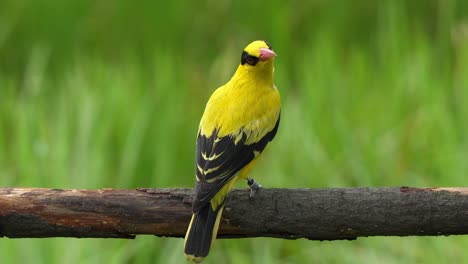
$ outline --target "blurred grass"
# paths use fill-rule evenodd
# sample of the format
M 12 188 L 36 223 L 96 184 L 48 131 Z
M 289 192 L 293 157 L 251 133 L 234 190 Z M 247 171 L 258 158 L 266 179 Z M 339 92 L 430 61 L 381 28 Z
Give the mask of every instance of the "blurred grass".
M 278 135 L 252 174 L 266 187 L 415 186 L 462 186 L 467 185 L 468 159 L 468 3 L 464 1 L 311 1 L 253 3 L 245 1 L 209 1 L 180 4 L 169 2 L 140 1 L 136 4 L 124 1 L 64 1 L 52 0 L 18 1 L 0 0 L 0 185 L 61 188 L 83 188 L 188 187 L 193 185 L 193 157 L 196 129 L 206 101 L 214 89 L 228 80 L 237 65 L 241 50 L 251 39 L 268 39 L 279 54 L 274 75 L 283 99 L 282 122 Z M 348 263 L 426 263 L 457 262 L 468 257 L 464 250 L 468 245 L 468 237 L 452 237 L 371 238 L 338 242 L 286 241 L 265 238 L 217 241 L 206 263 L 217 263 L 221 258 L 227 263 Z M 0 253 L 5 263 L 182 263 L 182 239 L 146 237 L 130 241 L 103 239 L 0 239 Z

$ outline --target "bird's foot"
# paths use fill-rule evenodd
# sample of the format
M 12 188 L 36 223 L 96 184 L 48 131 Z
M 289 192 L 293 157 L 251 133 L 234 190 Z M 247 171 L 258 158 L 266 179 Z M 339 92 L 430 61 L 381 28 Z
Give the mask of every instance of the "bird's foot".
M 249 197 L 252 199 L 262 188 L 262 187 L 258 182 L 251 178 L 250 177 L 247 181 L 248 184 L 250 188 L 250 193 Z

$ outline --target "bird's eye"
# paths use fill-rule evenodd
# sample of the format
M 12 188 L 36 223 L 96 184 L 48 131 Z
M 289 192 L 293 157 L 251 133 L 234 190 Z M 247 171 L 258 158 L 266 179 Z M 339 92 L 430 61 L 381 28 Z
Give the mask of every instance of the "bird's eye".
M 243 51 L 241 58 L 241 64 L 244 65 L 246 63 L 252 66 L 254 66 L 258 63 L 259 59 L 259 58 L 256 57 L 248 54 L 246 51 Z
M 256 62 L 255 61 L 254 57 L 250 56 L 248 58 L 247 56 L 246 62 L 251 65 L 252 65 Z

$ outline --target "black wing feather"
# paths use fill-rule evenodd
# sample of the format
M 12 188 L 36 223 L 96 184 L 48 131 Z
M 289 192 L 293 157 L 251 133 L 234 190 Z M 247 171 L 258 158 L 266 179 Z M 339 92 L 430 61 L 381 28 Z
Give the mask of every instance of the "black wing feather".
M 244 133 L 241 139 L 236 145 L 234 139 L 228 136 L 222 138 L 218 138 L 218 132 L 216 129 L 209 138 L 199 134 L 197 139 L 196 156 L 196 174 L 199 180 L 195 186 L 195 199 L 193 203 L 193 211 L 197 212 L 207 204 L 226 183 L 230 180 L 245 166 L 252 161 L 255 157 L 254 151 L 262 152 L 268 143 L 275 137 L 280 121 L 280 116 L 279 116 L 274 128 L 263 137 L 259 142 L 250 145 L 244 144 L 248 136 Z M 204 160 L 202 153 L 209 157 L 218 154 L 223 153 L 219 158 L 212 160 Z M 198 166 L 205 171 L 211 168 L 220 167 L 211 173 L 204 174 L 199 171 Z

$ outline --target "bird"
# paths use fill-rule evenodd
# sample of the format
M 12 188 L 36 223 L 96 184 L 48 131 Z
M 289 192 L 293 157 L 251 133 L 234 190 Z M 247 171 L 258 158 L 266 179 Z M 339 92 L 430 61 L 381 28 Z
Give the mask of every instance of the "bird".
M 196 143 L 195 168 L 195 192 L 192 207 L 192 217 L 185 236 L 184 247 L 184 253 L 187 260 L 199 264 L 209 253 L 212 243 L 216 237 L 223 209 L 226 196 L 239 180 L 245 179 L 251 189 L 250 195 L 252 199 L 262 186 L 253 179 L 247 177 L 249 172 L 266 146 L 276 135 L 280 121 L 281 103 L 279 91 L 273 82 L 274 72 L 274 60 L 277 55 L 268 42 L 261 40 L 256 40 L 247 45 L 242 51 L 240 64 L 234 74 L 228 82 L 214 91 L 207 103 L 202 117 L 200 121 Z

